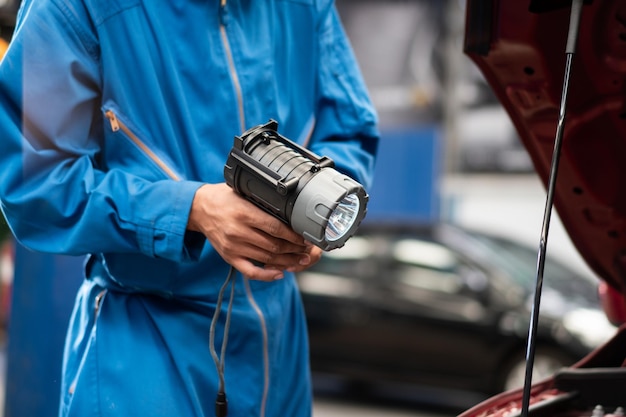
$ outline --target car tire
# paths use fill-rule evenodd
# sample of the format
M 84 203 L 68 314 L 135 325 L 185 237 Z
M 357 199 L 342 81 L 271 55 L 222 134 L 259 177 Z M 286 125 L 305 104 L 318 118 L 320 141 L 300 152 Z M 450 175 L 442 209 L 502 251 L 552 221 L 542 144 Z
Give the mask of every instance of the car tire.
M 546 347 L 538 347 L 535 352 L 532 381 L 534 383 L 553 375 L 562 368 L 572 365 L 574 361 L 566 355 L 554 348 Z M 524 353 L 515 355 L 515 359 L 509 361 L 509 365 L 504 367 L 499 379 L 498 392 L 506 391 L 523 387 L 525 378 L 526 366 L 526 362 Z

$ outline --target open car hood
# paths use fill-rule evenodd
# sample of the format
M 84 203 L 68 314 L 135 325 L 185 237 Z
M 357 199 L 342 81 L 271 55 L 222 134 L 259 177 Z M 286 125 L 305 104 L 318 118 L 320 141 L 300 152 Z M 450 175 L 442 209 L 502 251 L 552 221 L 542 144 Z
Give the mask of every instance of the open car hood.
M 583 5 L 576 53 L 573 59 L 564 132 L 555 195 L 554 205 L 575 246 L 592 269 L 616 291 L 626 293 L 626 1 L 608 0 L 587 0 Z M 569 26 L 571 0 L 467 0 L 465 52 L 479 68 L 511 118 L 541 180 L 547 187 L 559 115 L 566 61 L 565 51 Z

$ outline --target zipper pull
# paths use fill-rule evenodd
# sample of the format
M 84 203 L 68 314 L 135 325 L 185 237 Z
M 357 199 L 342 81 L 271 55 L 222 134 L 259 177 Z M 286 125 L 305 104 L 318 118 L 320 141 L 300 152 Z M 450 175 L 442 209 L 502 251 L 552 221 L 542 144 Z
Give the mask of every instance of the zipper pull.
M 94 305 L 94 315 L 97 316 L 99 312 L 103 299 L 107 292 L 106 288 L 97 294 L 95 298 Z
M 120 126 L 116 116 L 114 112 L 110 110 L 106 111 L 105 116 L 109 119 L 112 131 L 117 132 L 120 128 Z

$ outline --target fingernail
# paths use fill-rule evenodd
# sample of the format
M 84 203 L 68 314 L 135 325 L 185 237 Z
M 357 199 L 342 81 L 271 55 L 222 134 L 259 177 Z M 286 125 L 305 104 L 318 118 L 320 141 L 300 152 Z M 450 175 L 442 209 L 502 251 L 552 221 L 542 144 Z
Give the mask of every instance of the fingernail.
M 304 256 L 299 259 L 299 264 L 302 265 L 308 265 L 310 262 L 310 258 L 307 254 L 307 256 Z
M 274 280 L 279 280 L 284 278 L 284 274 L 282 272 L 273 277 Z

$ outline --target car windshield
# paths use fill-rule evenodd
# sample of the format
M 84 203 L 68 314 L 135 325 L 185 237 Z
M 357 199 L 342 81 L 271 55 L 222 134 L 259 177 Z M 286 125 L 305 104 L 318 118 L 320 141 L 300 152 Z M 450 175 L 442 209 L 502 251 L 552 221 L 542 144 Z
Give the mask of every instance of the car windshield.
M 501 269 L 507 272 L 510 277 L 530 292 L 535 286 L 537 271 L 537 265 L 538 253 L 529 247 L 509 240 L 475 233 L 471 235 L 485 250 L 493 253 L 492 262 Z M 584 298 L 589 303 L 597 304 L 596 283 L 589 278 L 572 270 L 553 258 L 547 257 L 544 268 L 544 287 L 556 290 L 568 297 Z

